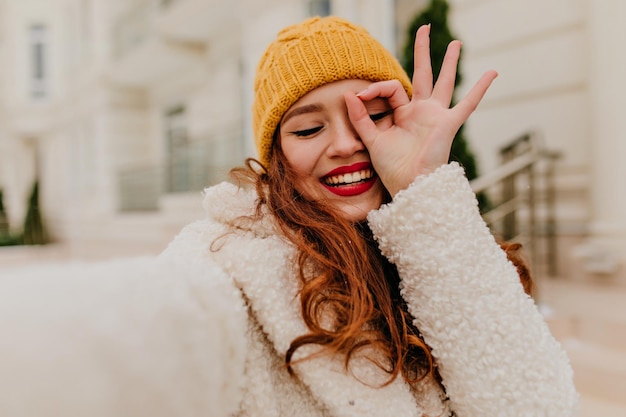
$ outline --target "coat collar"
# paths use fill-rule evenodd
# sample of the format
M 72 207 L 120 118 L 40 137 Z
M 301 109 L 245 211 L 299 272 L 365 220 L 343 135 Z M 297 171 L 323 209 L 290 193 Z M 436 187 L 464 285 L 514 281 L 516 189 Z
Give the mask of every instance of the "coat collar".
M 279 356 L 283 358 L 292 341 L 308 331 L 300 313 L 299 294 L 299 283 L 294 272 L 294 261 L 296 254 L 294 247 L 281 236 L 273 232 L 276 228 L 271 216 L 266 216 L 263 220 L 254 224 L 250 230 L 237 232 L 227 236 L 222 247 L 216 254 L 225 269 L 245 295 L 259 323 Z M 298 363 L 293 367 L 298 376 L 309 388 L 311 392 L 328 410 L 332 416 L 343 417 L 385 416 L 412 417 L 422 416 L 422 407 L 417 405 L 410 387 L 400 378 L 396 378 L 390 385 L 379 386 L 389 378 L 387 374 L 366 358 L 356 358 L 350 362 L 353 374 L 345 369 L 343 358 L 321 355 Z M 256 193 L 237 188 L 230 184 L 223 184 L 206 193 L 205 206 L 209 215 L 218 221 L 229 224 L 238 216 L 251 214 L 256 200 Z M 296 358 L 315 352 L 316 346 L 310 345 L 298 349 Z M 358 379 L 371 383 L 366 385 Z M 437 402 L 442 406 L 437 394 Z

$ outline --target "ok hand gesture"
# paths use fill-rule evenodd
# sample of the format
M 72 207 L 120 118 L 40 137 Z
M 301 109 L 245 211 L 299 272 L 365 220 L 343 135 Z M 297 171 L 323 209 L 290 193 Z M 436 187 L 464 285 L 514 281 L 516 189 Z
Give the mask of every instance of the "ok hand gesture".
M 409 186 L 417 176 L 430 173 L 448 161 L 452 144 L 455 134 L 476 108 L 497 74 L 494 70 L 486 72 L 462 100 L 453 107 L 450 107 L 454 89 L 461 42 L 455 40 L 449 44 L 439 77 L 434 85 L 430 57 L 430 25 L 420 27 L 417 32 L 414 46 L 415 62 L 414 74 L 412 82 L 413 96 L 409 99 L 399 80 L 385 81 L 374 83 L 365 90 L 357 94 L 346 92 L 345 98 L 350 120 L 369 152 L 372 163 L 383 183 L 392 196 Z M 380 129 L 370 118 L 363 103 L 379 97 L 386 98 L 394 111 L 393 116 L 394 123 L 390 128 Z

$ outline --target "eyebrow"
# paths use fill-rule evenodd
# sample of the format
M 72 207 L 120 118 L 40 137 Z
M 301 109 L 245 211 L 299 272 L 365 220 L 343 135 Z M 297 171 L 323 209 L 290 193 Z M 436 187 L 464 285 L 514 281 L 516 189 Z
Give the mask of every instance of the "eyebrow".
M 285 114 L 280 124 L 284 124 L 286 121 L 295 116 L 308 113 L 317 112 L 321 111 L 323 107 L 318 104 L 307 104 L 309 105 L 304 105 L 296 108 L 292 110 Z

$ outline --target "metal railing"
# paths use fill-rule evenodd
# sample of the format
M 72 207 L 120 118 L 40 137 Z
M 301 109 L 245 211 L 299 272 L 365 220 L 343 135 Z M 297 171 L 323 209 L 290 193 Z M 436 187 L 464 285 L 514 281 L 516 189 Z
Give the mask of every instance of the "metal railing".
M 144 167 L 122 170 L 118 173 L 118 210 L 122 212 L 139 211 L 155 211 L 159 209 L 159 198 L 162 193 L 163 185 L 163 178 L 162 169 L 157 166 L 149 166 Z
M 146 212 L 160 210 L 160 200 L 162 195 L 166 194 L 189 193 L 200 192 L 205 188 L 225 180 L 231 166 L 222 165 L 191 165 L 184 161 L 180 161 L 154 166 L 149 166 L 123 170 L 118 173 L 118 211 L 123 212 L 139 211 Z
M 159 199 L 164 194 L 201 192 L 204 188 L 215 184 L 226 179 L 230 168 L 243 161 L 242 155 L 243 141 L 241 129 L 237 128 L 227 129 L 218 137 L 209 137 L 192 141 L 184 146 L 179 146 L 171 152 L 161 164 L 138 166 L 118 171 L 118 210 L 123 211 L 154 211 L 159 210 Z
M 500 150 L 501 165 L 492 171 L 471 181 L 472 190 L 477 193 L 486 193 L 490 202 L 489 207 L 481 214 L 496 236 L 504 240 L 520 242 L 526 247 L 534 270 L 552 276 L 557 275 L 557 250 L 555 204 L 554 163 L 560 157 L 558 153 L 548 151 L 540 142 L 537 133 L 527 133 L 517 138 Z

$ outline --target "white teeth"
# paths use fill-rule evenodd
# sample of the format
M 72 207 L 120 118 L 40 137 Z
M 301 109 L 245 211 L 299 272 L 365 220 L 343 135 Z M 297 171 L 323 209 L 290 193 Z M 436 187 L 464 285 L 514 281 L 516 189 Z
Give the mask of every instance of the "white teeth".
M 325 182 L 330 185 L 346 185 L 356 183 L 365 180 L 370 179 L 373 175 L 372 169 L 367 169 L 359 171 L 325 178 Z

